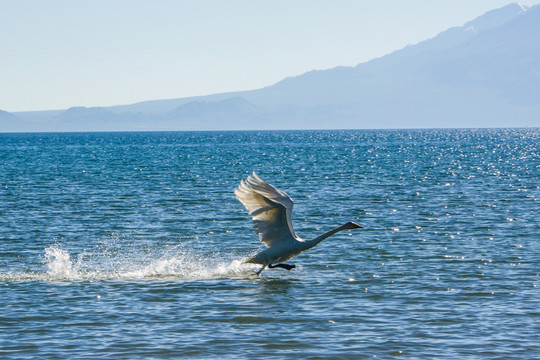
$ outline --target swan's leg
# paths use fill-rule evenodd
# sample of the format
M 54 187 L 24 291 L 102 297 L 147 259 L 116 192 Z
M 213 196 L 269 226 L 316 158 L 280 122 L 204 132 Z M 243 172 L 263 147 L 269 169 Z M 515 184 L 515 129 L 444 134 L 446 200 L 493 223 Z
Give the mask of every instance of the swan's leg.
M 296 267 L 295 265 L 283 264 L 279 264 L 280 266 L 281 267 L 287 270 L 290 270 Z
M 267 265 L 263 265 L 261 269 L 260 270 L 256 272 L 257 276 L 260 276 L 261 272 L 265 269 Z
M 283 268 L 287 270 L 291 270 L 291 269 L 295 268 L 295 265 L 283 264 L 278 264 L 274 265 L 270 264 L 267 266 L 270 268 L 276 268 L 278 267 Z

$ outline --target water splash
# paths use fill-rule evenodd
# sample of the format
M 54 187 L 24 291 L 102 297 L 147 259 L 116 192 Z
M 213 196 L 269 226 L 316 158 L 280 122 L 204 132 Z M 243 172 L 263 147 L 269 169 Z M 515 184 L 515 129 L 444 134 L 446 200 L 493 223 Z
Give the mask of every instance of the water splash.
M 48 269 L 46 275 L 51 278 L 66 279 L 72 279 L 77 278 L 79 273 L 78 269 L 80 266 L 80 256 L 78 262 L 74 263 L 71 259 L 70 255 L 67 251 L 63 250 L 56 246 L 52 246 L 45 249 L 45 258 Z
M 254 266 L 250 264 L 244 264 L 241 258 L 231 260 L 230 256 L 199 254 L 195 251 L 182 251 L 177 247 L 160 254 L 150 250 L 143 252 L 112 253 L 108 252 L 86 252 L 73 256 L 66 250 L 56 245 L 45 248 L 43 271 L 35 271 L 15 273 L 0 273 L 0 281 L 83 281 L 106 280 L 133 280 L 156 279 L 205 279 L 216 278 L 247 277 L 254 276 Z

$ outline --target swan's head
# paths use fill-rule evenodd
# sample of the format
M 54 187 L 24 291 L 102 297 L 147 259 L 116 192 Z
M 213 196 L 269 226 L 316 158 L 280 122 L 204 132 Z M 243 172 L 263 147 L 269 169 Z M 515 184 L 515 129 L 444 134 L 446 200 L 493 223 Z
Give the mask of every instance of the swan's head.
M 352 222 L 349 222 L 343 225 L 343 227 L 344 229 L 348 229 L 363 228 L 363 226 L 356 224 L 357 223 L 350 221 Z

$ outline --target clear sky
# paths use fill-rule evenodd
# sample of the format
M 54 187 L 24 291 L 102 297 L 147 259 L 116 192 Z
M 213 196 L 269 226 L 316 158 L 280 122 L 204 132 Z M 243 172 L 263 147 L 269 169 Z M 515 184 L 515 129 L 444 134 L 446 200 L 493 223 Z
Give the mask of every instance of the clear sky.
M 452 26 L 460 26 L 485 12 L 513 2 L 508 0 L 275 0 L 200 0 L 196 1 L 164 0 L 143 1 L 137 0 L 0 0 L 0 109 L 8 111 L 63 109 L 75 106 L 104 106 L 133 103 L 146 100 L 174 98 L 253 89 L 270 85 L 288 76 L 297 75 L 310 70 L 355 65 L 434 36 Z M 537 4 L 540 0 L 527 0 L 520 3 L 531 6 Z

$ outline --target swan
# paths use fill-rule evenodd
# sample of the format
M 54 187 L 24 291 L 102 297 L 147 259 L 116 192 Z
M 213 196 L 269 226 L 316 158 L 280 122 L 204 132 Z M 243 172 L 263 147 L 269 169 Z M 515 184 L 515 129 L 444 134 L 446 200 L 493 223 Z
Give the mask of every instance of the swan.
M 255 230 L 261 241 L 268 248 L 247 259 L 245 263 L 259 264 L 263 266 L 256 272 L 258 277 L 266 267 L 273 268 L 283 268 L 289 271 L 296 266 L 283 263 L 284 262 L 313 247 L 325 239 L 340 231 L 363 227 L 353 222 L 348 222 L 311 240 L 303 240 L 297 236 L 292 225 L 291 216 L 294 202 L 287 194 L 266 182 L 253 172 L 252 176 L 248 176 L 246 180 L 241 180 L 240 184 L 234 191 L 236 198 L 241 202 L 251 215 Z

